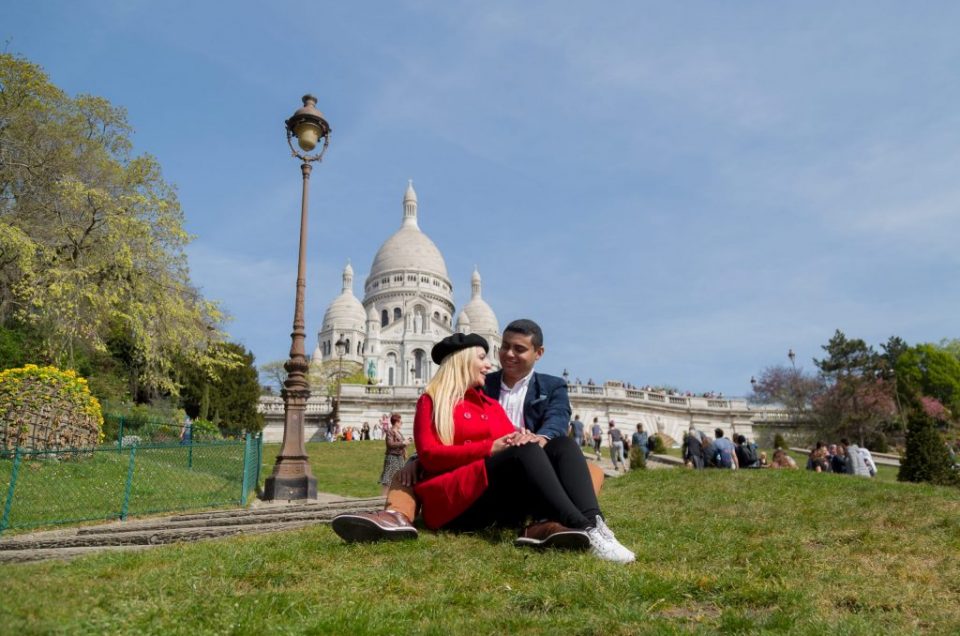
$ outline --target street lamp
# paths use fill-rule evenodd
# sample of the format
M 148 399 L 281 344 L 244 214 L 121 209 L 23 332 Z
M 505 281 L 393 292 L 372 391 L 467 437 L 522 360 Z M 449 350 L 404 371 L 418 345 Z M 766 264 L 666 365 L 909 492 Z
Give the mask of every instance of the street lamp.
M 564 380 L 565 385 L 569 385 L 569 373 L 568 371 L 565 367 L 562 373 L 562 376 Z
M 750 382 L 753 389 L 756 390 L 757 381 L 755 377 L 753 376 L 751 376 Z
M 795 361 L 796 355 L 794 351 L 790 348 L 787 354 L 793 368 L 795 369 Z
M 307 401 L 310 394 L 307 373 L 309 367 L 305 352 L 304 300 L 306 281 L 306 241 L 308 206 L 309 180 L 313 162 L 320 162 L 329 144 L 330 126 L 316 106 L 316 98 L 306 94 L 302 99 L 303 105 L 285 122 L 288 143 L 293 155 L 301 160 L 302 192 L 296 296 L 290 357 L 284 366 L 288 374 L 281 393 L 284 403 L 285 420 L 282 446 L 276 460 L 272 474 L 265 481 L 263 498 L 267 500 L 286 499 L 316 499 L 316 480 L 310 467 L 304 443 L 304 419 Z M 297 138 L 298 150 L 293 146 L 292 139 Z M 320 149 L 313 154 L 305 154 L 315 150 L 322 141 Z
M 335 349 L 339 360 L 338 364 L 337 381 L 337 387 L 336 398 L 332 413 L 332 418 L 335 423 L 339 418 L 339 411 L 341 394 L 342 376 L 342 368 L 343 358 L 346 352 L 347 344 L 343 339 L 342 336 L 335 342 Z

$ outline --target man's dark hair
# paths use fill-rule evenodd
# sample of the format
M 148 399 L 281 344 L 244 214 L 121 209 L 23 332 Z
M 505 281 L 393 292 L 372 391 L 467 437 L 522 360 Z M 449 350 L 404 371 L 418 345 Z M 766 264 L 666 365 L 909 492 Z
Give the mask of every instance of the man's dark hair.
M 844 437 L 845 438 L 841 438 L 840 443 L 841 445 L 845 446 L 845 447 L 850 445 L 848 438 Z
M 716 428 L 715 431 L 715 437 L 718 439 L 723 437 L 724 435 L 724 431 L 720 428 Z
M 746 439 L 744 435 L 741 434 L 737 436 L 736 441 L 738 444 L 742 444 L 746 443 Z
M 639 423 L 635 426 L 637 426 L 637 430 L 639 431 L 643 429 L 643 424 L 641 423 Z
M 518 333 L 525 336 L 531 336 L 533 346 L 539 348 L 543 346 L 543 334 L 539 325 L 534 321 L 527 319 L 519 319 L 511 322 L 504 328 L 504 333 L 509 332 Z

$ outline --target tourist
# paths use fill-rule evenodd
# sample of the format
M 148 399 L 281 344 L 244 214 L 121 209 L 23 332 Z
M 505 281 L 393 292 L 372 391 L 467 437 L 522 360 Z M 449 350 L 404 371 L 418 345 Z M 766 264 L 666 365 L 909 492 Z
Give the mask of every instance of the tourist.
M 724 437 L 724 431 L 718 427 L 715 431 L 715 440 L 713 444 L 714 448 L 716 466 L 720 468 L 730 469 L 734 469 L 738 468 L 736 449 L 735 444 L 730 440 Z
M 769 468 L 771 467 L 768 461 L 768 457 L 766 451 L 761 451 L 759 455 L 759 468 Z
M 370 427 L 368 422 L 364 421 L 361 428 L 361 434 L 360 438 L 364 441 L 370 441 Z
M 703 447 L 701 443 L 701 435 L 692 424 L 682 442 L 682 452 L 684 461 L 689 464 L 692 468 L 699 470 L 704 468 L 704 462 Z
M 608 431 L 608 441 L 611 459 L 615 472 L 618 468 L 618 462 L 623 471 L 626 471 L 624 455 L 624 446 L 622 433 L 616 426 L 614 421 L 610 419 Z
M 578 414 L 571 424 L 574 439 L 578 447 L 582 447 L 584 444 L 584 423 L 580 419 Z
M 795 461 L 783 449 L 779 448 L 775 450 L 771 464 L 771 467 L 775 469 L 796 469 L 798 468 Z
M 834 450 L 830 459 L 830 464 L 831 472 L 838 474 L 845 474 L 848 470 L 848 465 L 846 451 L 843 445 L 831 445 Z
M 806 469 L 816 472 L 830 472 L 830 463 L 828 457 L 828 450 L 824 441 L 817 441 L 815 447 L 809 454 Z
M 390 419 L 391 427 L 385 438 L 385 454 L 383 467 L 379 482 L 382 486 L 382 494 L 385 496 L 395 475 L 403 466 L 406 460 L 406 449 L 407 443 L 402 434 L 402 421 L 399 413 L 393 413 Z
M 642 422 L 636 425 L 636 431 L 633 433 L 631 441 L 633 446 L 641 449 L 645 459 L 649 456 L 650 452 L 648 445 L 649 439 L 648 435 L 644 430 Z
M 755 444 L 749 443 L 744 435 L 740 434 L 735 437 L 737 444 L 735 449 L 737 464 L 740 468 L 759 468 L 759 458 L 757 452 L 757 448 Z
M 510 420 L 516 432 L 533 432 L 548 455 L 556 455 L 572 442 L 564 433 L 570 413 L 566 384 L 561 378 L 535 372 L 534 365 L 543 355 L 543 336 L 538 324 L 528 320 L 520 320 L 509 323 L 504 331 L 499 356 L 502 370 L 487 375 L 484 389 L 487 395 L 509 406 L 511 400 L 522 396 L 511 394 L 510 388 L 526 389 L 522 410 L 509 409 L 517 420 Z M 417 506 L 411 482 L 417 473 L 411 461 L 397 476 L 388 495 L 385 510 L 379 512 L 341 515 L 334 519 L 333 528 L 339 536 L 348 541 L 402 538 L 416 538 L 417 530 L 410 522 Z M 578 448 L 577 453 L 565 453 L 573 466 L 586 470 L 592 485 L 594 500 L 603 483 L 603 473 L 596 465 L 587 463 Z
M 870 478 L 876 476 L 877 471 L 876 466 L 869 450 L 861 447 L 856 444 L 849 444 L 845 438 L 841 440 L 841 444 L 845 449 L 848 458 L 847 465 L 847 473 L 857 476 Z
M 716 450 L 713 439 L 710 438 L 706 433 L 698 432 L 700 436 L 701 454 L 704 468 L 713 468 L 717 467 L 716 458 Z
M 591 432 L 593 443 L 593 449 L 597 459 L 598 463 L 601 459 L 601 453 L 602 429 L 598 422 L 598 418 L 596 416 L 591 427 Z

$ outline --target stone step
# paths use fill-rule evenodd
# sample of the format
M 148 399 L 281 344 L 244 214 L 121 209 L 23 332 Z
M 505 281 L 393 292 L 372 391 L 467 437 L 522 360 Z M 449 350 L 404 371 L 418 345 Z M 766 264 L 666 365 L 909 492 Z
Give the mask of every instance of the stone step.
M 197 519 L 218 519 L 222 518 L 267 516 L 275 514 L 277 510 L 292 511 L 337 510 L 347 511 L 356 509 L 360 506 L 369 506 L 376 509 L 382 508 L 385 501 L 383 497 L 374 497 L 372 498 L 344 499 L 340 501 L 324 502 L 310 502 L 279 505 L 262 505 L 256 508 L 221 510 L 175 515 L 167 518 L 174 521 L 187 521 Z
M 97 546 L 39 549 L 25 549 L 4 551 L 0 552 L 0 563 L 22 563 L 54 559 L 68 559 L 108 551 L 118 552 L 123 551 L 142 550 L 153 546 L 139 545 L 125 545 L 121 546 Z
M 246 526 L 271 523 L 314 520 L 318 522 L 328 522 L 335 516 L 343 512 L 372 512 L 382 509 L 382 503 L 374 503 L 370 505 L 360 505 L 332 508 L 319 508 L 315 510 L 276 510 L 266 514 L 256 514 L 211 518 L 193 518 L 182 520 L 176 517 L 147 523 L 142 522 L 135 525 L 117 524 L 77 529 L 77 535 L 113 534 L 151 531 L 149 530 L 196 528 L 230 526 Z M 0 543 L 0 551 L 4 547 Z

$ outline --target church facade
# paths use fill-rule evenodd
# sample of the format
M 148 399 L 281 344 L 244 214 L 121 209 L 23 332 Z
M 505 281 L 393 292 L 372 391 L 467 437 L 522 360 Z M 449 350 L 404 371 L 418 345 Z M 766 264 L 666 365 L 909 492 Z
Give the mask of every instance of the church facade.
M 501 341 L 499 324 L 493 311 L 483 299 L 479 272 L 475 269 L 471 278 L 471 298 L 457 316 L 453 296 L 453 284 L 441 253 L 434 243 L 419 227 L 417 195 L 410 181 L 403 196 L 401 227 L 383 243 L 375 255 L 364 285 L 362 301 L 354 295 L 354 272 L 349 262 L 344 269 L 342 291 L 329 305 L 324 315 L 311 361 L 315 365 L 338 359 L 335 344 L 340 339 L 347 345 L 343 360 L 361 365 L 369 384 L 384 386 L 423 386 L 437 372 L 429 354 L 435 343 L 455 332 L 476 333 L 484 337 L 490 345 L 491 359 L 495 364 Z

